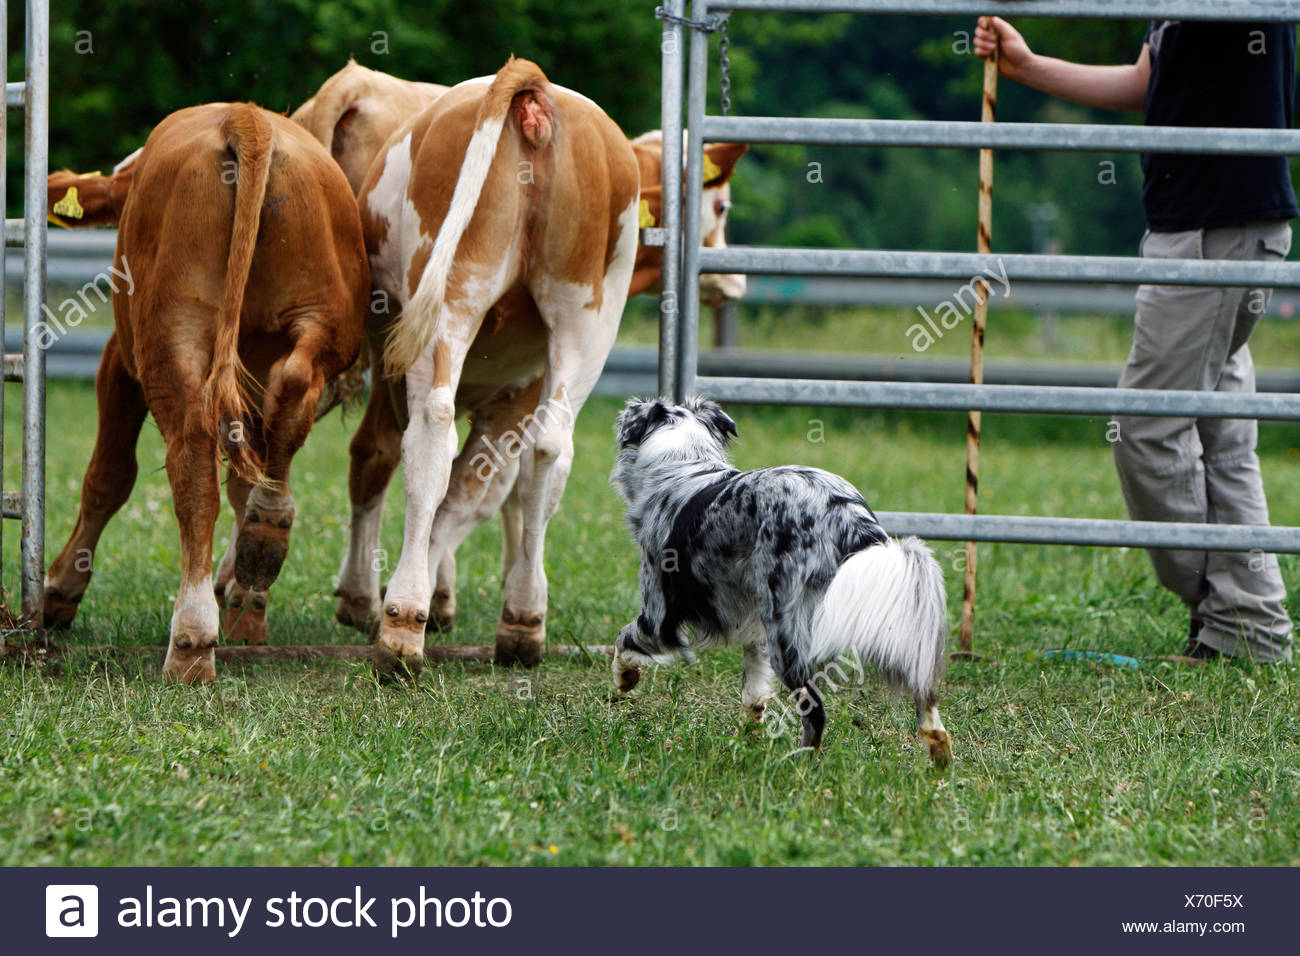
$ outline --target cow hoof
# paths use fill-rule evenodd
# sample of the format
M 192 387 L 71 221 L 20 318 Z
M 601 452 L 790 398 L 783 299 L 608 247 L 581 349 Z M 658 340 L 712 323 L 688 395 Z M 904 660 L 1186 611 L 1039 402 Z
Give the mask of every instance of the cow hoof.
M 415 678 L 423 667 L 424 649 L 424 634 L 427 617 L 426 611 L 414 612 L 391 603 L 384 608 L 371 649 L 371 659 L 376 672 L 383 677 L 396 677 Z
M 294 512 L 292 507 L 277 510 L 250 504 L 246 510 L 244 522 L 236 541 L 234 576 L 238 584 L 251 591 L 266 591 L 276 579 L 287 554 Z
M 268 597 L 267 592 L 251 592 L 243 588 L 236 582 L 232 582 L 228 597 L 223 604 L 222 631 L 228 643 L 240 643 L 254 645 L 266 644 L 269 635 L 266 620 Z
M 336 604 L 335 617 L 339 623 L 369 635 L 373 632 L 376 617 L 375 604 L 371 598 L 365 595 L 348 595 L 336 590 L 335 595 L 339 598 Z
M 444 591 L 435 592 L 431 602 L 428 622 L 425 630 L 430 633 L 449 633 L 453 630 L 456 608 L 454 595 Z
M 495 635 L 495 662 L 499 665 L 533 667 L 540 663 L 544 654 L 545 640 L 544 615 L 513 612 L 508 608 L 503 610 Z
M 216 637 L 196 638 L 180 635 L 172 638 L 163 666 L 163 676 L 165 680 L 189 684 L 209 683 L 215 680 L 215 653 Z
M 71 598 L 54 588 L 46 587 L 44 594 L 43 623 L 45 628 L 49 630 L 65 630 L 70 628 L 79 607 L 80 598 Z

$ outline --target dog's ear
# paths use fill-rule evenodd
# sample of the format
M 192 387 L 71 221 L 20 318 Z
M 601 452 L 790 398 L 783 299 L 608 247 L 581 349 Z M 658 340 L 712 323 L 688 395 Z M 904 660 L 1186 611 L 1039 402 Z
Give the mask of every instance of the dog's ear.
M 632 399 L 620 415 L 616 425 L 616 433 L 620 447 L 624 448 L 640 444 L 651 431 L 670 417 L 668 406 L 660 399 Z
M 696 416 L 709 430 L 721 444 L 725 445 L 738 434 L 736 424 L 721 408 L 717 403 L 707 399 L 697 399 L 694 403 L 694 409 Z

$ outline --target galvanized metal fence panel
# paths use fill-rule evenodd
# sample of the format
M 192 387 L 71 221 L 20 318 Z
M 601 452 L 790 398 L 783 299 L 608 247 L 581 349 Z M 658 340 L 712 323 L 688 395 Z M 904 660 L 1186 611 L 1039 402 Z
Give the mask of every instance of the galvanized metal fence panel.
M 1194 128 L 1075 124 L 997 123 L 871 119 L 848 119 L 710 116 L 704 119 L 701 134 L 706 141 L 731 141 L 752 143 L 887 147 L 1044 150 L 1148 153 L 1153 152 L 1243 155 L 1288 155 L 1300 153 L 1300 130 L 1270 130 L 1208 127 Z
M 661 333 L 673 337 L 659 348 L 672 364 L 660 370 L 661 393 L 677 398 L 699 391 L 725 401 L 943 410 L 1255 418 L 1300 422 L 1300 394 L 1236 394 L 1047 386 L 982 385 L 698 375 L 699 276 L 702 272 L 974 281 L 992 274 L 1012 280 L 1209 286 L 1300 287 L 1300 264 L 1050 255 L 991 255 L 873 250 L 829 250 L 750 247 L 704 248 L 699 230 L 704 141 L 708 140 L 835 145 L 1207 153 L 1222 155 L 1290 155 L 1300 153 L 1300 132 L 1289 130 L 1143 127 L 1139 126 L 726 117 L 706 115 L 709 33 L 718 27 L 718 12 L 863 13 L 1111 18 L 1151 18 L 1285 22 L 1300 20 L 1298 0 L 999 0 L 703 0 L 691 5 L 686 120 L 689 132 L 684 193 L 665 187 L 665 209 L 683 204 L 680 283 L 665 282 L 661 305 Z M 880 513 L 892 533 L 914 533 L 938 539 L 1300 553 L 1300 528 L 1178 524 L 1051 517 Z M 680 45 L 664 52 L 664 131 L 681 120 Z M 679 18 L 684 5 L 678 0 L 669 9 Z M 677 322 L 665 321 L 675 308 Z
M 1229 260 L 1147 259 L 1135 257 L 1060 255 L 949 253 L 749 247 L 734 246 L 725 248 L 700 248 L 693 263 L 703 272 L 742 272 L 772 275 L 844 275 L 848 276 L 969 280 L 1002 279 L 1026 281 L 1060 281 L 1094 283 L 1142 283 L 1167 285 L 1276 287 L 1300 285 L 1300 262 L 1253 262 Z
M 48 91 L 49 15 L 48 0 L 27 0 L 25 10 L 24 81 L 20 84 L 6 82 L 6 108 L 24 109 L 24 199 L 22 220 L 5 220 L 5 246 L 23 244 L 24 335 L 22 359 L 5 355 L 6 378 L 16 376 L 21 367 L 23 439 L 21 496 L 4 493 L 4 516 L 22 518 L 20 578 L 22 618 L 40 627 L 43 610 L 45 463 L 45 358 L 40 335 L 44 317 L 46 270 L 46 185 L 48 169 Z M 6 2 L 0 0 L 5 9 L 0 16 L 0 78 L 7 79 L 8 20 Z M 5 165 L 6 152 L 5 124 L 0 127 L 0 168 Z M 3 450 L 3 403 L 0 399 L 0 455 Z M 3 175 L 0 171 L 0 203 L 7 199 Z M 13 507 L 20 500 L 20 510 Z

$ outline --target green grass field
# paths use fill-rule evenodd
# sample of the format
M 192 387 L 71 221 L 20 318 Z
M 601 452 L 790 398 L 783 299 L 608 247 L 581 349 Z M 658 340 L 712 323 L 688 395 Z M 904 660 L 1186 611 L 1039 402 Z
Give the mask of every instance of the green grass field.
M 1065 647 L 1147 656 L 1181 651 L 1187 619 L 1138 551 L 982 545 L 976 642 L 986 660 L 953 662 L 942 694 L 956 754 L 950 772 L 936 773 L 913 735 L 912 710 L 875 683 L 833 697 L 825 749 L 816 760 L 797 750 L 794 732 L 767 737 L 739 724 L 739 653 L 713 652 L 696 665 L 659 667 L 626 702 L 611 703 L 608 668 L 602 661 L 549 660 L 535 672 L 456 664 L 428 669 L 415 687 L 379 686 L 363 663 L 226 667 L 209 688 L 162 686 L 157 663 L 69 662 L 53 672 L 0 667 L 0 864 L 939 864 L 1134 864 L 1243 865 L 1300 864 L 1300 684 L 1294 668 L 1217 662 L 1194 668 L 1153 661 L 1136 670 L 1042 659 L 1042 649 Z M 961 510 L 964 425 L 962 416 L 736 408 L 739 466 L 800 462 L 842 472 L 881 510 Z M 637 610 L 636 556 L 608 481 L 616 401 L 590 401 L 578 422 L 576 467 L 547 542 L 553 643 L 607 643 Z M 156 429 L 149 425 L 140 447 L 140 483 L 102 541 L 92 585 L 67 644 L 164 644 L 177 578 L 177 537 Z M 981 499 L 985 513 L 1122 517 L 1103 421 L 986 416 Z M 334 623 L 331 590 L 345 538 L 347 442 L 357 417 L 322 421 L 294 465 L 298 515 L 292 553 L 272 594 L 273 640 L 288 643 L 356 642 L 360 636 Z M 89 384 L 56 383 L 49 390 L 49 555 L 60 548 L 73 523 L 80 479 L 93 439 L 94 396 Z M 489 522 L 462 549 L 456 642 L 490 642 L 499 602 L 498 526 Z M 1300 524 L 1300 428 L 1263 425 L 1260 448 L 1275 524 Z M 933 542 L 948 572 L 951 619 L 960 600 L 959 543 Z M 399 484 L 390 500 L 382 541 L 395 563 L 401 526 Z M 9 485 L 17 469 L 16 388 L 7 393 Z M 5 581 L 13 594 L 16 525 L 7 525 Z M 1281 558 L 1296 608 L 1300 561 Z M 1278 346 L 1269 365 L 1294 357 Z

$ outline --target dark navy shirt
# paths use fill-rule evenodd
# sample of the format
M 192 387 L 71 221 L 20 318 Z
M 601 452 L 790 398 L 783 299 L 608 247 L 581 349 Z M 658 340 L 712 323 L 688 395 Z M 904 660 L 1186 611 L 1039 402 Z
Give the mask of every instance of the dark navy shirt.
M 1296 34 L 1294 25 L 1229 22 L 1153 21 L 1147 33 L 1151 71 L 1144 104 L 1147 125 L 1160 126 L 1249 127 L 1290 129 L 1292 123 L 1295 87 Z M 1233 225 L 1264 219 L 1287 219 L 1299 215 L 1286 157 L 1216 156 L 1181 154 L 1143 154 L 1144 185 L 1141 199 L 1151 231 L 1177 231 Z

